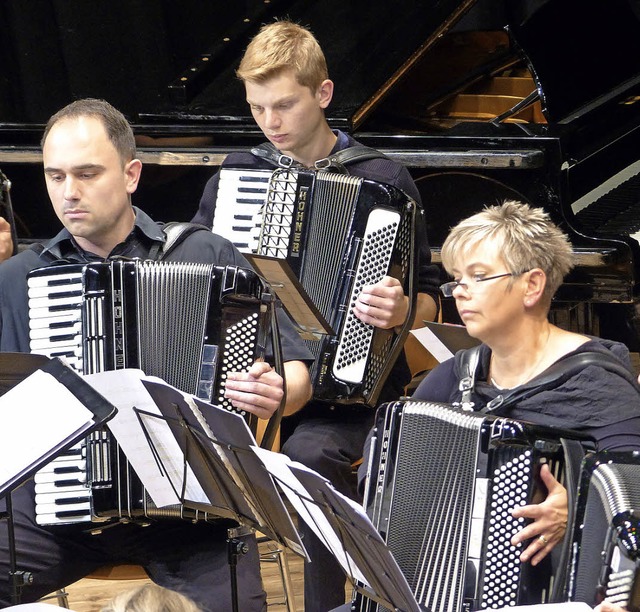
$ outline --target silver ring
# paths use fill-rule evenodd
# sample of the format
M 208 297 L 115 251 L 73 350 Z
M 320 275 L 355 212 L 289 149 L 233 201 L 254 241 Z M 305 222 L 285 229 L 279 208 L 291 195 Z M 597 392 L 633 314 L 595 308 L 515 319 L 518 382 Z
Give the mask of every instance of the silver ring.
M 538 538 L 542 543 L 542 544 L 546 546 L 548 544 L 548 540 L 544 535 L 540 535 Z

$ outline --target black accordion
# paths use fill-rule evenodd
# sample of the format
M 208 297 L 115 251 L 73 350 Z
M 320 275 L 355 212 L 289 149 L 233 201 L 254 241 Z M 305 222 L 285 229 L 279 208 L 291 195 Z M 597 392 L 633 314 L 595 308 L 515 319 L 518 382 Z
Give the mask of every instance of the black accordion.
M 30 335 L 31 352 L 64 359 L 81 374 L 88 374 L 123 368 L 139 368 L 148 375 L 160 377 L 177 388 L 228 410 L 235 410 L 224 396 L 226 372 L 247 370 L 258 357 L 263 357 L 271 325 L 272 305 L 268 287 L 254 271 L 233 266 L 130 260 L 113 260 L 97 263 L 60 265 L 34 270 L 28 276 Z M 52 462 L 35 475 L 37 521 L 43 525 L 101 520 L 169 517 L 200 518 L 202 514 L 183 507 L 156 508 L 110 433 L 106 428 Z M 256 416 L 242 413 L 255 434 L 257 421 Z
M 605 600 L 624 607 L 631 612 L 640 612 L 640 452 L 604 452 L 587 455 L 584 461 L 578 495 L 569 571 L 568 596 L 569 601 L 579 601 L 594 606 Z
M 550 566 L 543 563 L 535 567 L 518 560 L 524 545 L 511 546 L 510 539 L 525 526 L 524 519 L 512 517 L 513 507 L 543 501 L 546 491 L 539 478 L 540 465 L 547 463 L 555 477 L 562 480 L 564 465 L 564 453 L 560 437 L 570 437 L 574 433 L 532 425 L 507 418 L 460 410 L 449 405 L 408 401 L 388 404 L 380 409 L 381 417 L 372 443 L 365 499 L 367 513 L 394 555 L 418 603 L 433 612 L 458 612 L 548 602 L 552 591 L 553 578 Z M 352 610 L 371 612 L 385 609 L 357 593 L 352 604 Z
M 357 319 L 352 308 L 363 286 L 376 283 L 386 275 L 395 277 L 404 285 L 405 295 L 413 295 L 414 275 L 417 265 L 417 250 L 414 242 L 416 203 L 400 189 L 379 182 L 327 171 L 316 172 L 296 169 L 258 170 L 222 168 L 212 231 L 229 239 L 243 252 L 286 261 L 313 304 L 334 332 L 306 341 L 316 358 L 311 374 L 315 398 L 346 403 L 362 402 L 374 405 L 384 383 L 403 346 L 409 324 L 398 334 L 391 330 L 378 329 Z

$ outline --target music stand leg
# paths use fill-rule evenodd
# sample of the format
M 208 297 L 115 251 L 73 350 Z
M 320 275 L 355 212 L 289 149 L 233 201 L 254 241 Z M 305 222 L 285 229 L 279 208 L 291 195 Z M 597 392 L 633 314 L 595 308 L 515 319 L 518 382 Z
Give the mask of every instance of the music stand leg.
M 9 556 L 9 575 L 11 586 L 11 600 L 13 605 L 20 604 L 21 598 L 22 588 L 27 585 L 33 583 L 33 575 L 29 572 L 17 570 L 15 535 L 14 527 L 11 491 L 6 496 L 6 513 L 0 516 L 7 521 L 8 542 Z
M 247 553 L 249 549 L 248 545 L 237 537 L 230 536 L 227 541 L 228 545 L 228 562 L 230 570 L 231 586 L 232 612 L 239 612 L 238 605 L 237 565 L 238 558 L 239 556 Z M 230 533 L 236 530 L 229 530 Z

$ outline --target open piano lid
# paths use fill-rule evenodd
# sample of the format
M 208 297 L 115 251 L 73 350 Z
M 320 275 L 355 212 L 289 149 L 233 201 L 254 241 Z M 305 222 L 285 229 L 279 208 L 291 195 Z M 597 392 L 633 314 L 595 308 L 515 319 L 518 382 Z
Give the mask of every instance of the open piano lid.
M 595 0 L 531 0 L 527 2 L 506 2 L 508 14 L 508 29 L 526 55 L 532 75 L 536 81 L 546 118 L 551 123 L 568 123 L 610 100 L 624 100 L 640 82 L 640 3 L 636 0 L 610 0 L 605 3 Z
M 309 27 L 318 39 L 325 53 L 330 77 L 337 85 L 327 118 L 334 127 L 355 130 L 387 92 L 435 42 L 440 34 L 448 30 L 475 0 L 398 0 L 394 2 L 363 0 L 327 0 L 312 2 L 308 1 L 272 2 L 272 9 L 262 13 L 259 24 L 272 22 L 274 18 L 286 18 Z M 235 76 L 235 71 L 249 41 L 257 31 L 257 25 L 239 29 L 231 25 L 236 35 L 228 37 L 234 46 L 233 55 L 225 48 L 226 66 L 208 53 L 204 62 L 199 59 L 168 87 L 173 97 L 156 111 L 139 113 L 141 121 L 205 121 L 208 127 L 256 128 L 244 98 L 244 88 Z

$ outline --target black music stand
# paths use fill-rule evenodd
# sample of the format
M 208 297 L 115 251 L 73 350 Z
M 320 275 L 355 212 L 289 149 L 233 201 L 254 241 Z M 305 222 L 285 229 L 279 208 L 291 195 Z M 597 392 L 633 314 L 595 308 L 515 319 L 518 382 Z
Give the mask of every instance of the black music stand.
M 142 379 L 142 383 L 160 412 L 160 416 L 134 407 L 143 432 L 152 450 L 158 466 L 168 480 L 180 503 L 186 507 L 213 515 L 232 519 L 244 526 L 261 531 L 277 542 L 298 554 L 306 556 L 301 540 L 270 475 L 251 448 L 257 445 L 243 418 L 239 415 L 220 408 L 183 393 L 159 379 Z M 174 459 L 163 454 L 164 445 L 160 436 L 163 423 L 178 443 L 181 454 L 178 467 Z M 237 598 L 234 557 L 230 552 L 230 563 L 233 609 L 237 611 Z M 192 495 L 195 485 L 205 495 Z M 230 551 L 236 542 L 230 541 Z M 139 474 L 144 485 L 144 477 Z
M 12 500 L 12 491 L 26 482 L 40 469 L 68 448 L 79 442 L 115 414 L 116 408 L 111 404 L 76 373 L 61 361 L 37 355 L 10 353 L 0 353 L 0 418 L 0 428 L 20 444 L 20 453 L 15 445 L 0 444 L 0 498 L 5 498 L 6 510 L 0 517 L 7 520 L 9 552 L 10 579 L 12 586 L 12 603 L 20 603 L 22 588 L 32 582 L 32 577 L 28 572 L 18 571 L 17 566 Z M 39 420 L 37 416 L 55 418 L 56 426 L 52 427 Z M 31 441 L 36 430 L 41 433 L 32 444 L 25 444 L 27 440 Z M 64 415 L 56 414 L 56 409 L 64 405 Z M 34 422 L 41 425 L 40 430 L 34 429 Z
M 335 334 L 335 332 L 315 305 L 298 279 L 286 260 L 262 255 L 250 254 L 244 254 L 252 265 L 266 280 L 275 292 L 282 305 L 293 321 L 301 337 L 308 340 L 317 340 L 322 334 Z
M 355 508 L 356 504 L 335 490 L 330 482 L 312 470 L 294 462 L 277 458 L 279 467 L 272 471 L 270 465 L 265 465 L 282 487 L 294 506 L 302 510 L 299 515 L 321 534 L 321 538 L 340 563 L 352 584 L 360 593 L 390 609 L 405 612 L 424 612 L 425 608 L 417 602 L 403 574 L 391 552 L 365 513 Z M 314 518 L 313 508 L 321 511 L 321 522 Z M 266 451 L 258 451 L 263 461 L 269 457 Z M 282 470 L 283 466 L 296 481 L 295 485 L 290 477 Z M 342 551 L 336 551 L 334 547 L 338 541 Z

